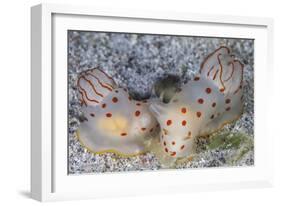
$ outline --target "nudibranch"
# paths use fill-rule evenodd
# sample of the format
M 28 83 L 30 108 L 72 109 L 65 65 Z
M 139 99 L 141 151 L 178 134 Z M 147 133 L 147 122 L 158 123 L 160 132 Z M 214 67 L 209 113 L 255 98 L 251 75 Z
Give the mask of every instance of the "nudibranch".
M 90 151 L 97 153 L 111 152 L 126 156 L 134 155 L 142 153 L 144 150 L 144 142 L 145 138 L 150 136 L 157 129 L 157 122 L 149 109 L 149 103 L 147 100 L 141 101 L 137 101 L 131 98 L 127 90 L 128 89 L 118 88 L 118 87 L 112 78 L 103 71 L 99 69 L 92 69 L 81 73 L 78 78 L 77 84 L 82 113 L 83 111 L 84 116 L 78 130 L 77 135 L 81 143 Z
M 172 157 L 187 157 L 195 153 L 195 138 L 199 136 L 204 136 L 212 133 L 220 129 L 226 124 L 238 119 L 242 113 L 243 107 L 243 96 L 242 92 L 243 76 L 243 64 L 232 55 L 229 48 L 225 47 L 220 47 L 212 53 L 208 55 L 201 65 L 198 75 L 183 86 L 179 92 L 175 94 L 167 104 L 161 102 L 157 102 L 150 105 L 150 109 L 157 119 L 161 127 L 160 140 L 161 147 L 165 153 Z

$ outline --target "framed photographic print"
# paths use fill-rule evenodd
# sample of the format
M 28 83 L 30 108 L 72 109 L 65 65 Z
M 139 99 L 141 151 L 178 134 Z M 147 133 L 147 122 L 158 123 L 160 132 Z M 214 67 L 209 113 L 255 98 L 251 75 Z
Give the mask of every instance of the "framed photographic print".
M 31 8 L 32 20 L 32 113 L 31 192 L 33 198 L 43 201 L 117 196 L 126 195 L 177 192 L 199 191 L 219 189 L 272 186 L 272 134 L 268 128 L 266 111 L 270 104 L 270 92 L 271 84 L 269 76 L 272 72 L 272 19 L 262 18 L 200 15 L 180 13 L 165 13 L 141 11 L 131 11 L 97 8 L 43 4 Z

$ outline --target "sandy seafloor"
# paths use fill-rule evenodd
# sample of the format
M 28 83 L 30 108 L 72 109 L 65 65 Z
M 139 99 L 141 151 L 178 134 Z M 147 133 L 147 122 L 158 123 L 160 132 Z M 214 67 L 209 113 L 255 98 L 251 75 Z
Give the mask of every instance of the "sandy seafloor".
M 253 145 L 254 137 L 254 46 L 254 40 L 195 37 L 171 36 L 132 34 L 108 33 L 77 31 L 69 31 L 68 46 L 69 44 L 68 57 L 69 87 L 69 130 L 68 149 L 69 157 L 68 161 L 69 169 L 69 174 L 77 174 L 99 172 L 134 171 L 149 170 L 157 170 L 163 168 L 154 153 L 148 153 L 134 157 L 126 158 L 122 158 L 117 155 L 109 153 L 103 154 L 93 154 L 89 152 L 83 147 L 77 139 L 75 132 L 80 124 L 78 116 L 81 115 L 79 102 L 77 96 L 76 81 L 79 73 L 90 68 L 100 67 L 107 73 L 112 76 L 118 85 L 122 87 L 128 88 L 129 92 L 141 99 L 155 96 L 153 92 L 153 86 L 156 80 L 172 74 L 180 77 L 182 83 L 187 82 L 198 72 L 201 63 L 206 56 L 220 46 L 228 46 L 239 60 L 245 64 L 244 71 L 244 84 L 243 88 L 244 96 L 244 112 L 239 120 L 229 125 L 226 125 L 222 130 L 208 138 L 198 138 L 197 143 L 197 152 L 193 160 L 184 162 L 175 166 L 175 168 L 191 168 L 214 167 L 243 166 L 249 166 L 254 165 L 254 149 Z M 247 137 L 247 141 L 242 141 L 237 145 L 233 147 L 230 145 L 216 146 L 216 136 L 223 135 L 228 132 L 232 135 L 243 133 Z M 215 144 L 211 143 L 215 140 Z

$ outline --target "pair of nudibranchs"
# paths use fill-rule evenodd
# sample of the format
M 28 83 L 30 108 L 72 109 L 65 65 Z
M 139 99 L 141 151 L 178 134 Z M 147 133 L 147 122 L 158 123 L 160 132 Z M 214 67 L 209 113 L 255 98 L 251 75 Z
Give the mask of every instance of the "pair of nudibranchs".
M 77 83 L 82 110 L 84 117 L 78 130 L 78 137 L 82 144 L 91 151 L 95 153 L 113 152 L 125 156 L 140 154 L 144 151 L 144 141 L 151 136 L 158 136 L 163 152 L 172 157 L 187 157 L 194 153 L 195 137 L 207 135 L 219 130 L 222 126 L 239 118 L 242 113 L 243 107 L 242 85 L 243 83 L 243 64 L 232 55 L 227 47 L 220 47 L 206 57 L 202 64 L 198 74 L 194 79 L 183 85 L 179 92 L 174 95 L 168 103 L 164 103 L 160 100 L 150 100 L 138 101 L 131 98 L 127 90 L 116 85 L 113 79 L 100 69 L 94 69 L 85 71 L 80 74 Z

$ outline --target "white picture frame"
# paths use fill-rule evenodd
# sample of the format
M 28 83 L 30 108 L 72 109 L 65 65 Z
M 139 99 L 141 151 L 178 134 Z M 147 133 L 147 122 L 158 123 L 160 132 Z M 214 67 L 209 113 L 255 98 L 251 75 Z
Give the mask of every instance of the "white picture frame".
M 182 13 L 166 13 L 143 11 L 138 11 L 104 8 L 49 4 L 43 4 L 32 7 L 31 12 L 31 44 L 32 54 L 31 67 L 32 78 L 31 92 L 32 96 L 31 105 L 32 110 L 31 121 L 32 125 L 31 132 L 31 197 L 37 200 L 43 201 L 79 199 L 128 195 L 159 193 L 173 193 L 193 191 L 202 191 L 218 189 L 231 189 L 251 187 L 268 187 L 273 185 L 273 132 L 269 130 L 267 110 L 271 103 L 271 97 L 269 92 L 272 87 L 269 77 L 273 71 L 273 31 L 273 20 L 267 18 L 209 15 Z M 84 29 L 92 30 L 93 25 L 98 26 L 101 31 L 121 31 L 125 32 L 132 31 L 140 33 L 155 33 L 154 24 L 160 25 L 157 33 L 165 34 L 164 27 L 167 34 L 180 34 L 204 36 L 238 37 L 255 39 L 255 166 L 244 168 L 223 168 L 153 171 L 106 174 L 76 175 L 68 176 L 67 171 L 67 140 L 66 131 L 61 130 L 67 125 L 66 118 L 67 89 L 65 69 L 57 70 L 55 68 L 66 65 L 66 39 L 65 32 L 69 29 Z M 93 24 L 98 19 L 105 22 Z M 192 26 L 192 30 L 188 30 L 186 25 Z M 114 24 L 117 20 L 120 24 Z M 263 87 L 265 83 L 267 87 Z

